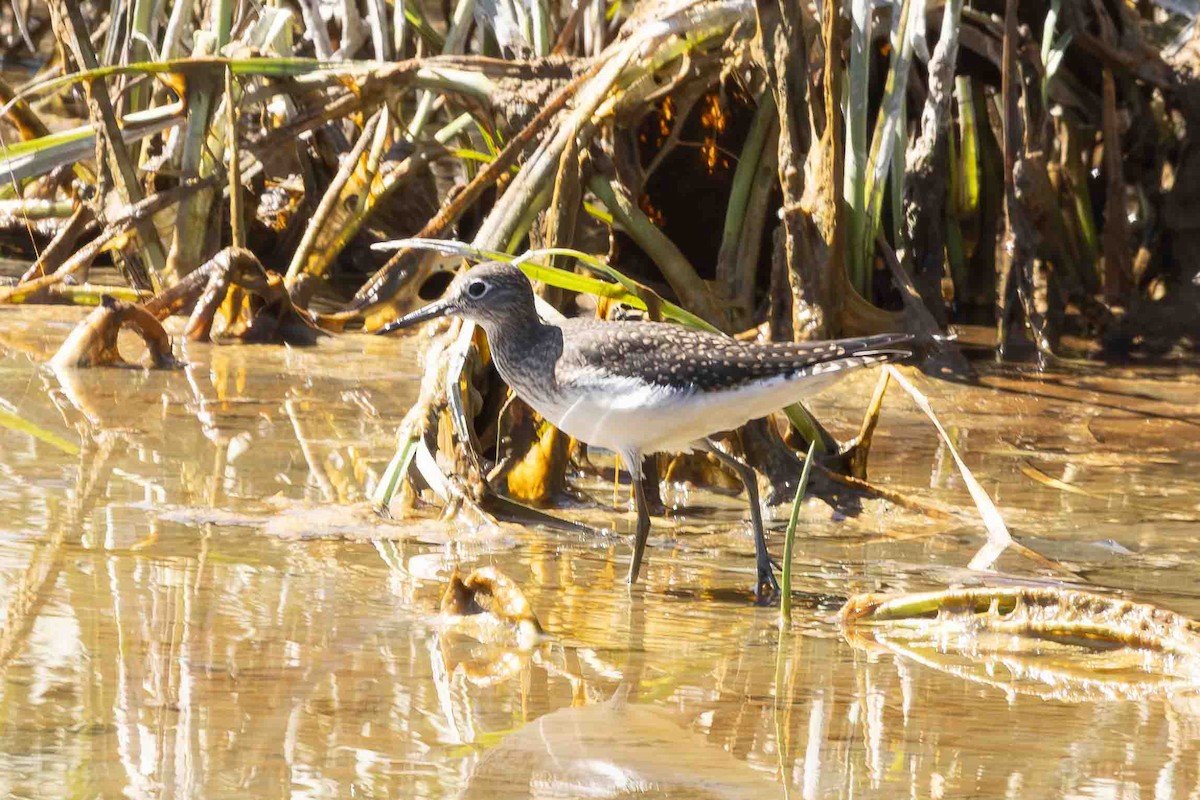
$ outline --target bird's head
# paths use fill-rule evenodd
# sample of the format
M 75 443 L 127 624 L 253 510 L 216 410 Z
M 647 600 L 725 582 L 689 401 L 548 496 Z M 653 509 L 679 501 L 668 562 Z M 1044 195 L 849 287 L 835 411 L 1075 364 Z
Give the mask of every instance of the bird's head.
M 503 262 L 487 262 L 478 265 L 458 275 L 450 285 L 442 298 L 384 326 L 377 333 L 384 334 L 429 320 L 448 315 L 458 316 L 486 327 L 500 324 L 506 319 L 523 319 L 525 312 L 533 307 L 533 292 L 529 280 L 519 268 Z

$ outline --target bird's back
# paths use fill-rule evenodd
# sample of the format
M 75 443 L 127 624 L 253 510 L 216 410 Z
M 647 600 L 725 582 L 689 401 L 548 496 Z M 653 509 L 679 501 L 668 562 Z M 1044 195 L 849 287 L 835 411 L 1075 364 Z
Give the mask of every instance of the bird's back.
M 686 451 L 693 442 L 720 431 L 731 429 L 797 401 L 851 369 L 906 358 L 913 353 L 911 336 L 895 334 L 813 343 L 751 343 L 675 325 L 574 319 L 560 323 L 562 350 L 555 368 L 553 397 L 532 403 L 538 411 L 567 433 L 592 444 L 623 452 Z
M 816 375 L 848 371 L 863 365 L 902 360 L 913 355 L 913 337 L 907 334 L 891 334 L 809 343 L 784 342 L 776 343 L 746 342 L 721 335 L 670 324 L 642 322 L 609 322 L 587 319 L 571 319 L 562 323 L 564 346 L 558 368 L 587 376 L 599 374 L 627 378 L 682 390 L 711 391 L 733 390 L 775 377 Z

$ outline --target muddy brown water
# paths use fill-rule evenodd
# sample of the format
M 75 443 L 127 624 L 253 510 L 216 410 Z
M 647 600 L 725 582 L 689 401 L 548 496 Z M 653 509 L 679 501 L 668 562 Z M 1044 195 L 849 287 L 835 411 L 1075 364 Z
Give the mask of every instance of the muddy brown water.
M 1200 779 L 1200 714 L 1192 697 L 1166 693 L 1050 699 L 971 679 L 886 650 L 854 648 L 831 618 L 850 592 L 930 589 L 976 579 L 964 567 L 984 540 L 964 486 L 932 428 L 904 395 L 889 391 L 869 467 L 873 481 L 964 512 L 950 523 L 872 500 L 851 516 L 812 499 L 803 508 L 796 563 L 796 613 L 792 630 L 780 637 L 776 613 L 747 603 L 754 552 L 740 499 L 670 486 L 666 493 L 681 509 L 655 524 L 642 586 L 623 584 L 629 551 L 623 540 L 504 525 L 495 531 L 464 531 L 433 519 L 385 525 L 362 502 L 393 452 L 395 428 L 417 392 L 415 343 L 346 335 L 313 348 L 185 346 L 186 369 L 171 372 L 101 369 L 56 374 L 44 365 L 82 310 L 0 308 L 0 795 L 16 797 L 213 797 L 1142 798 L 1196 798 Z M 1199 567 L 1200 382 L 1192 369 L 1079 369 L 1035 373 L 1012 367 L 986 369 L 983 387 L 918 381 L 1020 540 L 1072 571 L 1078 584 L 1200 616 Z M 440 590 L 455 565 L 499 567 L 522 586 L 552 640 L 533 654 L 446 628 L 435 614 Z M 854 432 L 876 377 L 866 373 L 816 397 L 812 408 L 843 438 Z M 561 513 L 628 532 L 629 509 L 613 510 L 611 482 L 582 480 L 587 500 Z M 1005 553 L 995 579 L 1061 580 L 1017 554 Z M 1088 493 L 1068 492 L 1030 477 L 1030 467 Z M 770 512 L 776 551 L 787 508 Z

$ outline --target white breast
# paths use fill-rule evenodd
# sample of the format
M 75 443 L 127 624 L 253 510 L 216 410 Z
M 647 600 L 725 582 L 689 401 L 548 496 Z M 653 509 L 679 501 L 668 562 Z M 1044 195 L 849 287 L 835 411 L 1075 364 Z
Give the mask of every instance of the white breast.
M 586 389 L 575 387 L 551 396 L 525 398 L 535 410 L 562 431 L 589 444 L 622 453 L 686 452 L 693 449 L 693 443 L 717 432 L 733 429 L 800 400 L 839 377 L 840 373 L 832 371 L 826 374 L 805 377 L 777 378 L 733 389 L 704 392 L 653 385 L 633 378 L 606 378 L 590 382 Z

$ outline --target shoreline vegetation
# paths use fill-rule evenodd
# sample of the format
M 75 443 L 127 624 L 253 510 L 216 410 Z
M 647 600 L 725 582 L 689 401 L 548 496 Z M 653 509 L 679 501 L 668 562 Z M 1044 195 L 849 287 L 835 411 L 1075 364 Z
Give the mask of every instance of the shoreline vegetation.
M 1057 0 L 1052 3 L 852 0 L 818 9 L 793 0 L 574 4 L 535 0 L 461 0 L 439 4 L 371 0 L 261 4 L 52 0 L 3 10 L 10 70 L 0 85 L 0 227 L 8 253 L 31 266 L 0 286 L 0 304 L 72 303 L 97 307 L 53 360 L 59 369 L 121 363 L 116 332 L 130 326 L 147 342 L 154 367 L 175 363 L 163 319 L 184 314 L 189 340 L 303 343 L 353 330 L 372 330 L 438 295 L 464 260 L 512 259 L 539 283 L 546 313 L 636 314 L 746 337 L 808 339 L 907 330 L 930 346 L 926 372 L 969 380 L 970 368 L 952 339 L 955 325 L 990 325 L 1001 357 L 1025 350 L 1040 359 L 1161 359 L 1194 349 L 1200 301 L 1200 29 L 1174 4 Z M 430 339 L 421 396 L 406 419 L 377 504 L 404 508 L 424 497 L 475 519 L 538 519 L 587 452 L 508 401 L 477 331 L 452 322 Z M 885 384 L 881 384 L 856 440 L 841 444 L 799 404 L 787 410 L 787 428 L 759 421 L 739 431 L 737 445 L 770 483 L 770 503 L 793 497 L 803 451 L 820 454 L 812 491 L 886 491 L 867 482 L 866 459 Z M 659 477 L 686 470 L 664 460 L 647 477 L 652 499 Z M 119 278 L 93 283 L 90 271 L 110 264 Z M 691 467 L 703 479 L 720 480 L 715 464 Z

